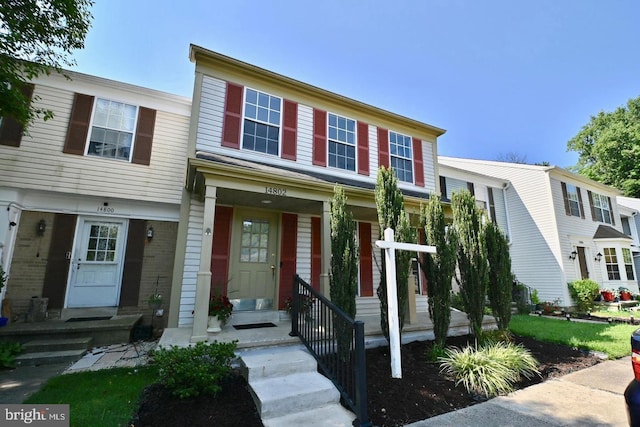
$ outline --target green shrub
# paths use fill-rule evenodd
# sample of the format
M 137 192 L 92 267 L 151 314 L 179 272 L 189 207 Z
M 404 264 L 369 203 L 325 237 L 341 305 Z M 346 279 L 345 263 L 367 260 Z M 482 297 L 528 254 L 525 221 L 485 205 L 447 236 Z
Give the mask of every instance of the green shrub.
M 437 360 L 441 363 L 441 372 L 454 376 L 457 385 L 462 384 L 468 392 L 491 397 L 513 391 L 514 385 L 524 377 L 529 378 L 539 374 L 537 367 L 538 363 L 528 350 L 521 346 L 510 343 L 496 342 L 483 345 L 479 348 L 468 346 L 463 349 L 449 348 L 445 350 L 447 355 Z
M 0 368 L 13 368 L 15 365 L 15 357 L 22 352 L 22 345 L 17 342 L 0 342 Z
M 594 281 L 590 279 L 580 279 L 572 282 L 568 284 L 570 295 L 577 305 L 578 311 L 585 312 L 593 307 L 593 302 L 600 292 L 599 285 Z
M 235 356 L 236 342 L 228 343 L 220 343 L 215 341 L 211 343 L 198 342 L 195 346 L 181 348 L 173 345 L 170 349 L 163 348 L 152 353 L 153 359 L 158 367 L 159 382 L 165 386 L 175 396 L 181 399 L 198 396 L 202 394 L 215 394 L 222 390 L 221 381 L 231 374 L 231 363 Z

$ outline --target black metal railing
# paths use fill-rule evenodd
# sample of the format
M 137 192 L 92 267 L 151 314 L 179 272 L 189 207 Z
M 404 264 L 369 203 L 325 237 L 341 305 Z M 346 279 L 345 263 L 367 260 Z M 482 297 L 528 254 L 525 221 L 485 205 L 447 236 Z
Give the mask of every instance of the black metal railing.
M 342 400 L 356 415 L 353 425 L 357 427 L 368 427 L 372 425 L 367 413 L 366 361 L 364 338 L 364 323 L 351 318 L 338 307 L 296 275 L 293 285 L 291 322 L 292 328 L 290 335 L 299 337 L 303 343 L 315 358 L 322 373 L 330 379 L 341 393 Z

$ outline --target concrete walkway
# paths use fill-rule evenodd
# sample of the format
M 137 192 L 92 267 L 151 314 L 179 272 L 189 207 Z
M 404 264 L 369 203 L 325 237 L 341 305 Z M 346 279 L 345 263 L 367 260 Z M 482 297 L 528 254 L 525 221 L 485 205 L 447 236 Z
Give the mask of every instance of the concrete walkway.
M 409 427 L 476 427 L 535 426 L 539 427 L 552 426 L 573 426 L 588 427 L 593 426 L 622 427 L 628 426 L 625 403 L 623 393 L 627 385 L 633 378 L 630 356 L 613 361 L 606 361 L 592 367 L 582 370 L 517 391 L 506 396 L 496 398 L 464 409 L 410 424 Z

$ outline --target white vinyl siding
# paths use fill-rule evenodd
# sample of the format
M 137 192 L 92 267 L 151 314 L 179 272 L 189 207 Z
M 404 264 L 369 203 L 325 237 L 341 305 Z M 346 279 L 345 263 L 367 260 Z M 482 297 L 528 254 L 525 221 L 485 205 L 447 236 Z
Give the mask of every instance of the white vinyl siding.
M 313 130 L 313 108 L 298 103 L 297 155 L 297 163 L 306 167 L 312 167 L 312 152 Z
M 23 137 L 19 151 L 9 151 L 7 147 L 0 147 L 0 186 L 13 187 L 18 183 L 22 190 L 41 190 L 45 188 L 52 193 L 68 194 L 180 204 L 183 189 L 189 125 L 189 116 L 157 110 L 156 117 L 150 167 L 123 162 L 107 161 L 100 157 L 66 155 L 63 151 L 73 99 L 74 91 L 36 84 L 33 96 L 41 98 L 34 104 L 39 108 L 51 109 L 56 117 L 46 122 L 37 120 L 29 129 L 30 134 Z M 114 98 L 119 98 L 118 93 L 114 93 Z
M 429 141 L 422 141 L 422 151 L 424 174 L 424 180 L 425 188 L 430 194 L 436 190 L 436 183 L 439 178 L 437 177 L 436 172 L 433 145 L 434 147 L 434 143 Z
M 193 316 L 192 312 L 195 306 L 197 279 L 200 263 L 200 257 L 202 241 L 202 232 L 204 220 L 204 203 L 193 198 L 190 200 L 189 221 L 182 282 L 181 290 L 179 314 L 178 327 L 193 325 Z
M 212 152 L 217 151 L 221 144 L 223 119 L 224 113 L 224 103 L 226 88 L 225 82 L 211 77 L 204 76 L 202 80 L 202 86 L 197 127 L 196 151 L 201 151 Z

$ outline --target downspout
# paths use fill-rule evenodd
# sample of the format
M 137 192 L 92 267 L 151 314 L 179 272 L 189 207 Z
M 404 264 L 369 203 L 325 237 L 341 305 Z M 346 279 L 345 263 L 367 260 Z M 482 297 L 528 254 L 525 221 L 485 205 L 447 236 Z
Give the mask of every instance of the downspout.
M 506 222 L 507 228 L 508 244 L 510 245 L 512 244 L 512 240 L 510 222 L 510 218 L 507 199 L 507 195 L 506 193 L 508 189 L 509 189 L 511 185 L 508 181 L 503 187 L 503 197 L 505 209 Z

